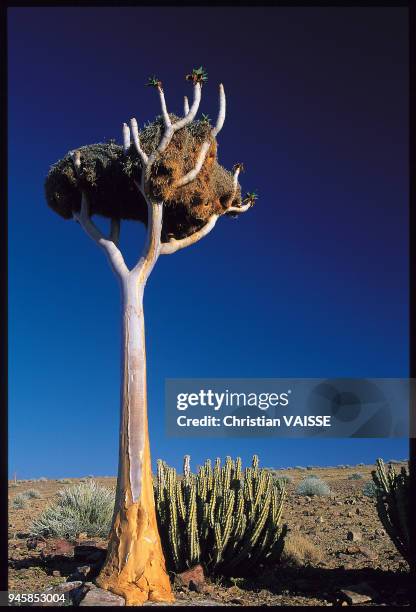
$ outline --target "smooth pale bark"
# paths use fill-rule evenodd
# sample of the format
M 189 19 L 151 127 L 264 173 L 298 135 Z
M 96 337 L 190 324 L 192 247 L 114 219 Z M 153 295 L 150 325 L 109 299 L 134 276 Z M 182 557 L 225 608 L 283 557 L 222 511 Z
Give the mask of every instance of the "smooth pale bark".
M 137 119 L 130 119 L 131 131 L 127 124 L 123 124 L 123 142 L 124 152 L 129 149 L 132 140 L 142 162 L 141 183 L 136 185 L 146 200 L 148 208 L 148 227 L 146 243 L 141 257 L 133 269 L 128 269 L 118 245 L 120 223 L 115 218 L 111 223 L 110 237 L 106 238 L 91 220 L 89 204 L 86 195 L 82 193 L 81 211 L 73 215 L 85 231 L 106 253 L 112 268 L 121 283 L 123 300 L 121 411 L 120 418 L 120 440 L 119 463 L 115 509 L 106 560 L 100 574 L 96 580 L 97 585 L 124 597 L 127 605 L 139 605 L 148 600 L 170 603 L 174 600 L 167 572 L 157 525 L 153 488 L 147 415 L 146 361 L 143 304 L 143 295 L 146 282 L 160 254 L 170 254 L 195 243 L 209 233 L 219 217 L 214 214 L 203 228 L 186 238 L 162 244 L 161 239 L 164 203 L 150 200 L 146 183 L 153 162 L 168 146 L 175 132 L 193 121 L 201 101 L 201 85 L 197 82 L 194 86 L 194 96 L 191 108 L 186 97 L 184 103 L 184 117 L 172 124 L 168 112 L 162 88 L 158 87 L 165 127 L 164 133 L 156 150 L 149 157 L 141 147 Z M 212 139 L 216 138 L 224 123 L 226 106 L 224 88 L 220 84 L 219 93 L 220 108 L 216 124 L 209 139 L 202 144 L 195 167 L 176 184 L 185 185 L 195 179 L 202 167 Z M 233 193 L 223 214 L 245 212 L 251 205 L 231 207 L 238 185 L 238 167 L 234 175 Z M 79 150 L 72 153 L 76 173 L 81 170 L 81 154 Z
M 147 411 L 145 335 L 144 329 L 143 298 L 144 284 L 140 274 L 130 274 L 122 280 L 123 294 L 123 346 L 119 467 L 114 515 L 106 561 L 96 582 L 100 586 L 124 597 L 127 605 L 139 605 L 147 600 L 171 602 L 173 598 L 169 579 L 166 571 L 164 557 L 158 531 L 154 499 L 149 441 Z

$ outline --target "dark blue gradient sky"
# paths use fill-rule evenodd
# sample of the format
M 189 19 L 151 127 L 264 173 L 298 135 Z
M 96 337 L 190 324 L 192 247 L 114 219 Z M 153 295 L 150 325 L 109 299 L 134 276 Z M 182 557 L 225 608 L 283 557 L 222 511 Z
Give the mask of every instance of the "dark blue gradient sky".
M 222 219 L 207 239 L 182 252 L 160 259 L 149 281 L 145 297 L 148 361 L 149 405 L 152 453 L 179 467 L 184 453 L 190 453 L 194 466 L 208 456 L 242 455 L 244 461 L 257 451 L 263 465 L 336 464 L 407 457 L 406 440 L 294 440 L 248 439 L 189 441 L 167 439 L 164 434 L 164 380 L 168 377 L 406 377 L 408 373 L 408 74 L 407 8 L 152 8 L 9 8 L 9 195 L 10 471 L 21 477 L 116 474 L 118 442 L 120 313 L 118 288 L 103 253 L 71 222 L 62 220 L 47 208 L 42 189 L 49 166 L 73 147 L 113 138 L 121 140 L 121 123 L 135 115 L 141 124 L 159 113 L 157 95 L 143 84 L 151 73 L 162 78 L 170 110 L 180 113 L 183 95 L 191 89 L 183 76 L 194 66 L 204 64 L 210 77 L 203 91 L 202 112 L 217 116 L 217 82 L 224 81 L 229 112 L 219 139 L 219 158 L 227 168 L 242 160 L 247 168 L 241 179 L 244 190 L 259 190 L 259 204 L 238 220 Z M 130 264 L 142 250 L 143 228 L 130 222 L 122 227 L 122 245 Z

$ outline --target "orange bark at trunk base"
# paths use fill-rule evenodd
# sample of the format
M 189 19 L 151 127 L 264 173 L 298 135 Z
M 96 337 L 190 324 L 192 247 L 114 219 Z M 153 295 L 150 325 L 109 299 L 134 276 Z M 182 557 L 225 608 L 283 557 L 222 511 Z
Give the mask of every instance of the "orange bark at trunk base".
M 117 496 L 117 501 L 119 505 L 112 529 L 106 560 L 100 574 L 95 582 L 99 587 L 110 591 L 125 598 L 127 606 L 142 605 L 146 600 L 161 602 L 173 602 L 174 598 L 167 572 L 157 524 L 153 488 L 148 437 L 146 436 L 142 468 L 142 486 L 140 499 L 137 503 L 132 502 L 130 487 L 125 490 L 123 496 Z

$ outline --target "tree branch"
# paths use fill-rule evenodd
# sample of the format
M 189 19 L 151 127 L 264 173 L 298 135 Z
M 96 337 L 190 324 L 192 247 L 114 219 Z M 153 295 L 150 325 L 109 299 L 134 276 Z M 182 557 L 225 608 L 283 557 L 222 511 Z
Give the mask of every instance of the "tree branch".
M 191 108 L 186 112 L 185 117 L 172 124 L 175 132 L 192 122 L 196 115 L 200 104 L 201 98 L 201 87 L 200 83 L 195 83 L 193 93 L 193 102 Z M 188 103 L 188 101 L 186 97 L 185 110 Z
M 143 286 L 154 267 L 161 251 L 161 235 L 163 219 L 163 202 L 155 202 L 150 200 L 147 196 L 143 194 L 146 200 L 148 209 L 148 218 L 146 243 L 144 247 L 142 255 L 132 271 L 133 274 L 137 274 Z
M 126 153 L 130 147 L 131 143 L 130 138 L 130 130 L 127 124 L 123 122 L 123 131 L 122 129 L 123 137 L 123 147 L 124 153 Z
M 229 213 L 241 213 L 246 212 L 249 208 L 253 207 L 252 206 L 251 202 L 246 204 L 238 207 L 234 206 L 229 207 L 225 210 L 223 214 L 225 215 Z
M 189 112 L 189 104 L 187 96 L 184 96 L 184 115 L 187 115 Z
M 125 263 L 122 255 L 112 238 L 106 239 L 91 219 L 89 212 L 89 206 L 86 195 L 82 192 L 81 208 L 80 213 L 73 212 L 74 219 L 79 222 L 81 226 L 90 238 L 103 248 L 106 253 L 115 273 L 121 278 L 127 275 L 129 271 Z M 114 226 L 113 224 L 112 233 L 114 232 Z
M 223 126 L 225 120 L 226 110 L 226 100 L 224 88 L 222 82 L 219 86 L 219 111 L 216 124 L 214 128 L 211 133 L 214 138 L 221 130 Z
M 199 230 L 198 230 L 191 235 L 185 238 L 178 240 L 172 239 L 168 242 L 161 244 L 160 253 L 163 255 L 168 255 L 173 253 L 181 249 L 188 247 L 197 242 L 207 235 L 214 227 L 219 217 L 219 216 L 215 214 L 210 217 L 208 222 Z
M 144 169 L 148 164 L 149 160 L 147 155 L 142 149 L 140 143 L 138 126 L 137 121 L 134 117 L 130 121 L 132 135 L 134 144 L 142 162 L 143 170 L 142 174 L 144 173 Z
M 211 140 L 205 140 L 201 146 L 194 168 L 176 182 L 176 187 L 180 187 L 188 184 L 194 180 L 201 170 L 211 144 Z M 226 106 L 226 101 L 224 89 L 222 84 L 219 85 L 219 111 L 216 124 L 210 133 L 211 138 L 215 138 L 222 128 L 225 120 Z
M 238 187 L 238 178 L 242 168 L 242 164 L 237 164 L 233 167 L 235 168 L 233 176 L 233 190 L 226 203 L 226 207 L 228 210 L 231 206 L 233 200 L 236 195 Z
M 168 128 L 172 125 L 171 122 L 167 108 L 163 90 L 161 86 L 157 87 L 158 91 L 161 105 L 162 112 L 162 114 L 164 121 L 165 127 Z
M 164 118 L 165 130 L 158 147 L 150 156 L 148 162 L 149 166 L 155 161 L 156 157 L 165 151 L 169 144 L 175 132 L 181 129 L 193 121 L 198 110 L 201 98 L 201 86 L 198 82 L 194 84 L 193 101 L 191 108 L 189 110 L 188 100 L 184 101 L 185 117 L 172 124 L 166 109 L 166 106 L 162 89 L 158 87 L 160 98 L 161 99 L 162 113 Z
M 90 206 L 85 192 L 82 189 L 81 206 L 79 213 L 73 212 L 73 218 L 80 223 L 81 226 L 88 236 L 104 249 L 106 253 L 114 272 L 121 278 L 125 277 L 129 272 L 122 255 L 116 244 L 119 235 L 120 227 L 120 221 L 116 219 L 111 219 L 111 225 L 110 238 L 105 238 L 101 232 L 90 218 Z M 79 176 L 81 165 L 80 151 L 76 150 L 72 156 L 76 174 Z

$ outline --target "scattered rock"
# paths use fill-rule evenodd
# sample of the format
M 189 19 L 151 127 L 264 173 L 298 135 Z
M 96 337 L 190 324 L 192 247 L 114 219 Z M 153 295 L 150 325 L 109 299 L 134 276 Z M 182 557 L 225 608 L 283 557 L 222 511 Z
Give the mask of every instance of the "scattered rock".
M 90 582 L 85 582 L 84 585 L 84 587 L 87 587 L 89 589 L 94 589 L 99 588 L 94 583 Z
M 356 585 L 353 585 L 340 590 L 340 592 L 344 599 L 351 605 L 361 604 L 371 602 L 377 594 L 371 586 L 364 582 Z
M 49 587 L 43 591 L 43 595 L 55 595 L 60 596 L 65 595 L 65 601 L 60 600 L 58 601 L 44 601 L 36 603 L 36 606 L 45 607 L 50 607 L 63 606 L 67 605 L 68 600 L 72 603 L 76 605 L 77 600 L 77 593 L 82 585 L 81 581 L 75 581 L 71 582 L 66 582 L 56 585 Z
M 98 575 L 101 564 L 90 564 L 79 566 L 76 569 L 68 578 L 68 581 L 75 580 L 80 580 L 83 582 L 90 580 Z
M 367 558 L 371 560 L 375 560 L 378 556 L 376 552 L 366 547 L 362 546 L 360 546 L 360 552 Z
M 64 582 L 47 588 L 47 589 L 44 591 L 49 593 L 52 592 L 58 594 L 66 593 L 71 591 L 82 586 L 82 583 L 79 581 L 74 581 L 72 582 Z
M 354 542 L 357 542 L 362 540 L 362 536 L 360 531 L 356 530 L 352 530 L 347 532 L 347 539 Z
M 32 536 L 27 539 L 26 545 L 29 551 L 30 550 L 38 549 L 40 550 L 46 547 L 47 543 L 46 539 L 41 536 L 37 537 L 38 536 Z
M 204 572 L 202 566 L 198 564 L 194 567 L 184 572 L 180 573 L 175 576 L 175 585 L 179 587 L 191 588 L 189 583 L 193 583 L 193 589 L 196 590 L 197 588 L 202 589 L 205 583 L 205 579 Z
M 93 567 L 92 565 L 83 565 L 77 567 L 77 571 L 86 578 L 91 574 Z
M 79 606 L 125 606 L 125 599 L 111 592 L 97 587 L 89 590 L 87 592 L 79 604 Z
M 350 555 L 359 554 L 361 551 L 360 547 L 356 546 L 349 546 L 345 549 L 345 553 Z
M 55 557 L 60 556 L 72 557 L 74 553 L 74 546 L 68 540 L 62 539 L 53 539 L 46 542 L 46 544 L 41 551 L 41 557 L 44 558 L 48 557 L 51 558 Z

